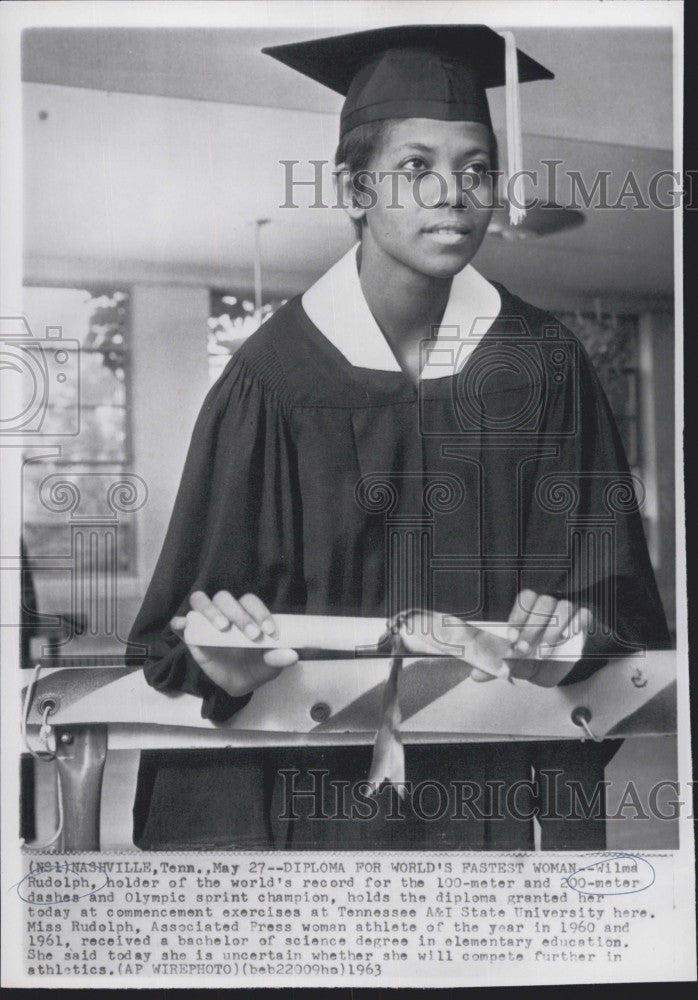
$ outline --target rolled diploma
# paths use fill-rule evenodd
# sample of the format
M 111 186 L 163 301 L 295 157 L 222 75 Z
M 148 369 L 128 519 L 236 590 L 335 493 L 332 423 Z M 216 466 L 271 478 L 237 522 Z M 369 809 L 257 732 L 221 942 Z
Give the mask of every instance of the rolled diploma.
M 308 615 L 274 614 L 278 637 L 270 637 L 264 634 L 257 640 L 251 640 L 233 624 L 224 631 L 218 630 L 201 612 L 189 611 L 183 637 L 189 645 L 243 648 L 282 648 L 318 650 L 346 653 L 352 657 L 360 650 L 368 647 L 376 656 L 375 647 L 386 630 L 386 619 L 374 618 Z
M 264 634 L 257 640 L 251 640 L 233 624 L 224 631 L 219 630 L 201 612 L 189 611 L 183 637 L 187 644 L 205 647 L 256 648 L 290 648 L 298 651 L 300 658 L 322 659 L 322 652 L 329 659 L 345 653 L 347 658 L 390 655 L 389 651 L 376 648 L 386 631 L 387 624 L 385 618 L 318 615 L 296 615 L 274 614 L 278 637 L 269 637 Z M 584 635 L 572 636 L 554 647 L 543 647 L 537 650 L 536 659 L 553 656 L 562 659 L 576 659 L 581 657 Z M 472 627 L 504 639 L 508 623 L 467 622 Z M 414 657 L 436 654 L 426 651 L 422 653 L 414 652 Z M 444 651 L 441 655 L 452 656 L 458 655 Z

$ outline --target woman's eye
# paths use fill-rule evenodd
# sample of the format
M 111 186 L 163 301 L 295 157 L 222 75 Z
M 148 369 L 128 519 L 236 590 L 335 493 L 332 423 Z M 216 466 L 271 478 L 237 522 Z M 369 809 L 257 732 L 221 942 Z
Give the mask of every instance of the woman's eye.
M 489 164 L 482 162 L 476 162 L 466 166 L 464 169 L 465 172 L 480 177 L 486 176 L 490 170 Z
M 402 169 L 413 171 L 423 171 L 427 169 L 427 165 L 423 158 L 414 156 L 408 159 L 402 165 Z

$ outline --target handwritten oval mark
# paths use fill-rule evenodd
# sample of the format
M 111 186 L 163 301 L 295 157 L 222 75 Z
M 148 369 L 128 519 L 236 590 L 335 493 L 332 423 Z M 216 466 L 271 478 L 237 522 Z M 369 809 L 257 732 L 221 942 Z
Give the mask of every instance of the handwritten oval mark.
M 69 903 L 73 903 L 80 899 L 88 897 L 102 890 L 107 886 L 109 879 L 107 874 L 100 866 L 93 862 L 83 863 L 89 864 L 92 870 L 104 879 L 100 884 L 92 885 L 87 892 L 72 893 L 61 898 L 45 901 L 32 898 L 31 893 L 39 888 L 49 890 L 52 886 L 40 887 L 32 885 L 32 881 L 50 873 L 61 873 L 67 875 L 73 875 L 82 881 L 87 873 L 73 868 L 66 862 L 56 862 L 43 865 L 34 868 L 17 883 L 15 887 L 19 898 L 30 905 L 36 905 L 48 908 Z M 59 889 L 64 890 L 69 887 L 60 885 Z M 23 895 L 24 891 L 28 891 L 31 895 Z M 74 888 L 85 888 L 81 885 Z
M 564 884 L 574 891 L 586 894 L 604 896 L 631 894 L 645 890 L 655 883 L 656 875 L 654 868 L 647 859 L 629 854 L 618 854 L 598 860 L 577 870 L 562 880 Z M 590 875 L 583 875 L 586 871 Z

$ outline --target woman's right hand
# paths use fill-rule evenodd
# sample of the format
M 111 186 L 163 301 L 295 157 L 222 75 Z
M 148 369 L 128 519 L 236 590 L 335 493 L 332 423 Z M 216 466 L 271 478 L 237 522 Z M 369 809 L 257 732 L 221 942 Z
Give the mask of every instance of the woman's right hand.
M 218 686 L 234 697 L 244 696 L 278 676 L 284 668 L 298 661 L 298 654 L 292 649 L 237 649 L 229 647 L 203 647 L 187 644 L 192 656 L 205 674 Z M 204 615 L 218 629 L 225 632 L 234 624 L 251 640 L 258 640 L 265 636 L 276 637 L 278 633 L 272 615 L 261 600 L 253 594 L 247 594 L 237 600 L 227 591 L 220 591 L 211 600 L 202 590 L 192 593 L 190 600 L 191 609 Z M 170 623 L 172 630 L 181 636 L 186 624 L 186 616 L 175 616 Z

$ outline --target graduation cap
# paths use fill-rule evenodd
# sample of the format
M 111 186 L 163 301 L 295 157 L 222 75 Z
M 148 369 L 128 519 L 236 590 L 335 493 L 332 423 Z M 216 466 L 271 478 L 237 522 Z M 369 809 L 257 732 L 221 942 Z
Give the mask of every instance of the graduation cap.
M 377 29 L 303 42 L 267 47 L 261 51 L 346 97 L 340 120 L 340 138 L 359 125 L 392 118 L 427 118 L 448 121 L 470 121 L 491 126 L 486 89 L 506 84 L 508 176 L 516 178 L 522 168 L 520 115 L 518 83 L 553 78 L 552 72 L 516 48 L 512 32 L 497 33 L 485 25 L 410 25 Z M 514 225 L 524 217 L 522 176 L 514 184 L 511 220 Z

